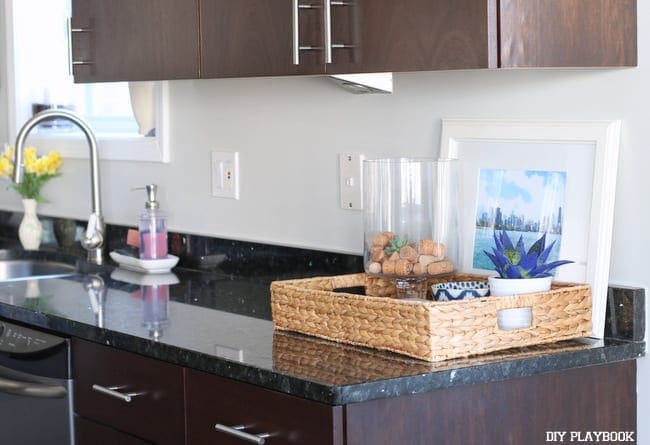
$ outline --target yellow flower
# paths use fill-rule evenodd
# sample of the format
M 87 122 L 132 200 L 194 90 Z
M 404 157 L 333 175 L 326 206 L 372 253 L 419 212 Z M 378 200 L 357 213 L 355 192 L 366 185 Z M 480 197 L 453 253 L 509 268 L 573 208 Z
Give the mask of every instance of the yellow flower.
M 5 149 L 4 153 L 4 157 L 8 159 L 9 161 L 13 161 L 15 150 L 14 146 L 7 146 Z
M 46 161 L 44 157 L 41 157 L 36 160 L 33 167 L 34 171 L 33 171 L 37 176 L 41 176 L 45 174 L 47 170 L 47 168 Z
M 61 167 L 62 163 L 61 157 L 59 153 L 55 151 L 50 151 L 45 158 L 45 172 L 51 175 L 55 174 L 59 169 Z
M 35 147 L 27 147 L 24 151 L 24 164 L 26 173 L 37 173 L 37 164 L 38 158 Z
M 60 154 L 55 151 L 51 151 L 46 155 L 38 157 L 35 147 L 27 147 L 24 152 L 24 159 L 25 175 L 21 184 L 10 184 L 10 187 L 17 191 L 23 198 L 30 198 L 35 199 L 39 202 L 47 202 L 40 194 L 41 187 L 51 178 L 57 176 L 58 171 L 62 164 L 62 160 Z M 14 151 L 14 147 L 7 147 L 3 153 L 0 153 L 0 176 L 7 176 L 12 174 L 14 169 L 13 161 Z
M 7 176 L 11 176 L 13 173 L 13 164 L 9 159 L 4 156 L 0 157 L 0 176 L 2 177 Z

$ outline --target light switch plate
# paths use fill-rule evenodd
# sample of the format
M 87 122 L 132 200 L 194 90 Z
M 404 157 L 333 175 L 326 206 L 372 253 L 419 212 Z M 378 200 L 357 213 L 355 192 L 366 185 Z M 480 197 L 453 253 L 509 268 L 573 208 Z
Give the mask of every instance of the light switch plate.
M 348 210 L 363 210 L 363 163 L 364 155 L 356 153 L 343 153 L 339 155 L 339 178 L 340 204 L 341 208 Z
M 239 200 L 239 152 L 212 151 L 211 156 L 212 196 Z

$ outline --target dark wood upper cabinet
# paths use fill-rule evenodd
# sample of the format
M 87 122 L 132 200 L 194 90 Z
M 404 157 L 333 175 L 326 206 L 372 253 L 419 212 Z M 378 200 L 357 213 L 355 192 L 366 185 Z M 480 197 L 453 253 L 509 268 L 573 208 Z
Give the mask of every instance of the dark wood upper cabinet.
M 300 5 L 292 0 L 201 0 L 200 12 L 201 30 L 202 78 L 308 74 L 318 74 L 323 72 L 322 25 L 323 21 L 322 10 L 316 2 L 312 8 L 304 8 L 312 5 L 303 0 Z M 300 51 L 297 60 L 294 60 L 294 33 L 298 34 L 297 46 L 314 48 Z M 298 16 L 294 24 L 294 14 Z
M 637 65 L 636 0 L 239 0 L 73 0 L 73 60 L 81 63 L 74 66 L 75 82 L 294 75 L 531 67 L 621 67 Z
M 177 79 L 199 77 L 198 10 L 198 0 L 72 0 L 72 57 L 75 82 L 97 82 L 104 81 Z
M 602 67 L 637 66 L 637 21 L 636 0 L 500 0 L 500 67 Z
M 324 0 L 242 0 L 235 2 L 227 0 L 201 0 L 201 14 L 202 77 L 223 77 L 392 71 L 411 71 L 443 69 L 496 67 L 496 57 L 490 62 L 490 57 L 496 54 L 496 23 L 493 19 L 496 10 L 490 7 L 491 2 L 477 2 L 473 0 L 359 0 L 350 1 Z
M 359 0 L 338 2 L 331 0 L 333 60 L 326 68 L 327 73 L 417 71 L 497 67 L 496 51 L 497 45 L 495 1 L 457 0 Z

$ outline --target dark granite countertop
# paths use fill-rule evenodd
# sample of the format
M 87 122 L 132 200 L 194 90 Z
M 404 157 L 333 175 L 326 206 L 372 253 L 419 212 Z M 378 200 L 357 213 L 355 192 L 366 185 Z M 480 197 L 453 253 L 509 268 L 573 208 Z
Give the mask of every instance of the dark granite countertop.
M 201 271 L 179 268 L 170 276 L 146 276 L 145 279 L 177 284 L 139 285 L 142 277 L 109 267 L 91 266 L 79 261 L 78 269 L 81 273 L 66 277 L 26 281 L 0 282 L 0 317 L 58 333 L 112 346 L 124 350 L 324 403 L 336 405 L 424 392 L 449 387 L 509 379 L 597 364 L 634 359 L 644 354 L 643 331 L 643 289 L 612 289 L 610 322 L 619 337 L 602 340 L 583 339 L 434 363 L 428 363 L 389 353 L 339 344 L 291 333 L 274 331 L 271 319 L 269 283 L 278 276 L 240 277 L 218 271 Z M 73 258 L 53 252 L 38 253 L 0 251 L 0 259 L 33 255 L 69 261 Z M 89 290 L 88 284 L 93 277 L 101 277 L 106 293 Z M 625 320 L 613 318 L 619 312 L 625 315 Z

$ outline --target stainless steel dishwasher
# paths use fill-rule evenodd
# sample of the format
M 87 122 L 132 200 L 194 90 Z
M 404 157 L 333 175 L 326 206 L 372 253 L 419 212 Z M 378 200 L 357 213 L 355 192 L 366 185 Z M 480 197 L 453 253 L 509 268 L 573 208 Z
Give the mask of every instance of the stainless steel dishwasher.
M 70 340 L 11 323 L 0 319 L 0 443 L 10 445 L 68 445 L 74 443 L 72 411 L 72 382 L 70 369 Z

